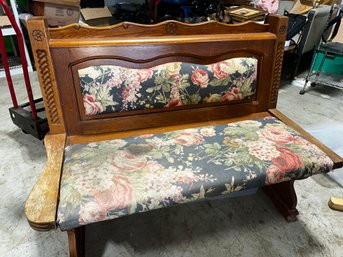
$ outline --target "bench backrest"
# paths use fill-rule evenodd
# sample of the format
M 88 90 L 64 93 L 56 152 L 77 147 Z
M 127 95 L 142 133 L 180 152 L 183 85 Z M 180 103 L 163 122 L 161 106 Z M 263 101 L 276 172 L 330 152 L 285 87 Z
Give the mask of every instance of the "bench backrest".
M 31 18 L 28 23 L 29 32 L 51 133 L 65 133 L 69 135 L 87 135 L 170 125 L 227 118 L 263 111 L 276 107 L 277 96 L 281 73 L 284 43 L 287 27 L 287 18 L 283 17 L 269 16 L 266 24 L 247 23 L 238 25 L 229 25 L 212 22 L 195 25 L 188 25 L 173 21 L 169 21 L 154 25 L 142 25 L 125 22 L 111 27 L 99 28 L 92 28 L 74 25 L 56 29 L 48 29 L 43 18 Z

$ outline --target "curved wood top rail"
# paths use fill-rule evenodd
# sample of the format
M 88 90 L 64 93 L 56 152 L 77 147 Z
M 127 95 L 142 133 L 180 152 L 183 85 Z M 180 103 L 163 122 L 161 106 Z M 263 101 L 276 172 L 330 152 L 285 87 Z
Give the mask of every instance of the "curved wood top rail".
M 156 24 L 148 25 L 129 22 L 124 22 L 110 26 L 102 27 L 93 27 L 76 24 L 72 24 L 61 28 L 53 28 L 49 29 L 50 39 L 90 38 L 123 37 L 129 36 L 140 37 L 144 37 L 147 35 L 152 36 L 163 36 L 170 35 L 168 36 L 189 35 L 217 34 L 236 33 L 248 33 L 252 31 L 256 33 L 268 31 L 268 24 L 259 24 L 251 21 L 239 24 L 227 24 L 211 21 L 195 24 L 188 24 L 176 21 L 171 21 L 166 21 Z M 42 19 L 42 17 L 36 17 L 36 19 Z
M 222 34 L 200 35 L 171 36 L 167 36 L 151 37 L 152 36 L 146 37 L 131 38 L 125 37 L 99 38 L 88 38 L 80 40 L 76 38 L 64 39 L 51 39 L 49 42 L 49 46 L 54 48 L 59 47 L 69 47 L 92 46 L 121 45 L 133 45 L 156 44 L 176 44 L 208 42 L 233 41 L 242 41 L 271 40 L 276 39 L 275 35 L 269 32 L 263 33 L 250 33 L 245 35 L 244 37 L 240 34 Z

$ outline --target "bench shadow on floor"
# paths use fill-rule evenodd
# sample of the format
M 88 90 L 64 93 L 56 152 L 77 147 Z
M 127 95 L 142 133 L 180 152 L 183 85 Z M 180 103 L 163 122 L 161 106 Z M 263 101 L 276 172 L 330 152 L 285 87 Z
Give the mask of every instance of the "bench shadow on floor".
M 276 210 L 270 200 L 262 191 L 258 191 L 255 195 L 182 205 L 129 216 L 115 220 L 87 226 L 86 235 L 87 257 L 114 256 L 235 256 L 312 256 L 323 249 L 323 245 L 306 229 L 306 225 L 301 221 L 290 223 L 286 222 Z

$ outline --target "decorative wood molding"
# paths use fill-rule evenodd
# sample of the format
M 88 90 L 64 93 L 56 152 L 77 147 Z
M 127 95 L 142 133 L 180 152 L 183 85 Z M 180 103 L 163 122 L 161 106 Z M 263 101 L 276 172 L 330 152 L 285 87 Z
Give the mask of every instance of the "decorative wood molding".
M 269 101 L 268 108 L 276 108 L 276 105 L 278 96 L 278 92 L 281 79 L 282 68 L 284 52 L 284 48 L 288 23 L 288 18 L 284 16 L 280 17 L 273 15 L 269 15 L 267 21 L 269 25 L 269 31 L 277 35 L 277 40 L 275 43 L 275 59 L 273 64 L 273 68 L 274 72 L 272 75 L 273 79 L 272 84 Z
M 281 35 L 286 33 L 287 31 L 287 26 L 283 26 L 285 25 L 281 26 L 280 25 L 279 34 Z
M 188 24 L 177 21 L 165 21 L 160 23 L 151 25 L 140 24 L 129 22 L 125 22 L 105 27 L 92 27 L 74 24 L 59 28 L 53 28 L 49 29 L 49 33 L 50 39 L 60 39 L 83 38 L 97 38 L 120 37 L 133 36 L 138 37 L 155 36 L 178 35 L 192 35 L 238 33 L 248 33 L 252 31 L 256 33 L 268 31 L 268 25 L 255 23 L 251 21 L 239 24 L 230 25 L 213 21 L 194 24 Z
M 38 70 L 42 80 L 42 86 L 45 96 L 48 114 L 50 118 L 52 124 L 60 124 L 61 122 L 58 111 L 57 112 L 56 102 L 54 94 L 52 82 L 51 77 L 52 75 L 50 70 L 48 61 L 47 56 L 47 52 L 44 50 L 36 50 L 37 62 L 39 68 Z
M 177 33 L 177 29 L 178 29 L 177 23 L 173 22 L 170 22 L 165 25 L 167 35 L 168 34 L 175 34 Z
M 165 45 L 170 44 L 181 44 L 192 43 L 196 42 L 199 43 L 231 41 L 264 41 L 274 39 L 277 37 L 271 33 L 265 32 L 267 33 L 246 33 L 247 37 L 242 37 L 241 33 L 231 34 L 230 33 L 224 34 L 200 35 L 173 35 L 149 37 L 135 37 L 137 36 L 129 37 L 114 37 L 98 38 L 94 37 L 81 39 L 80 38 L 60 39 L 52 39 L 49 43 L 50 48 L 60 48 L 64 47 L 68 48 L 71 47 L 96 46 L 101 47 L 99 46 L 140 45 L 163 44 Z
M 278 96 L 278 92 L 281 79 L 282 72 L 282 68 L 284 52 L 284 42 L 280 42 L 277 46 L 277 51 L 275 63 L 274 73 L 272 85 L 272 89 L 270 101 L 270 106 L 276 107 L 277 100 Z
M 35 61 L 38 77 L 40 84 L 45 108 L 50 130 L 51 133 L 64 133 L 65 131 L 63 118 L 56 83 L 55 76 L 51 60 L 50 54 L 50 50 L 48 44 L 49 39 L 49 35 L 47 31 L 47 25 L 44 19 L 35 17 L 32 17 L 28 22 L 28 32 L 29 34 Z
M 207 55 L 196 54 L 192 53 L 187 53 L 177 52 L 165 54 L 157 54 L 151 58 L 141 59 L 127 57 L 119 55 L 102 55 L 89 57 L 89 56 L 82 58 L 78 59 L 74 62 L 70 62 L 70 67 L 84 63 L 85 66 L 110 65 L 118 66 L 117 61 L 123 61 L 127 63 L 126 67 L 124 63 L 119 65 L 128 68 L 144 68 L 144 64 L 148 64 L 162 59 L 161 64 L 165 63 L 167 58 L 178 58 L 179 61 L 189 62 L 193 62 L 195 64 L 201 64 L 206 65 L 222 61 L 226 59 L 233 58 L 238 58 L 244 56 L 254 57 L 258 59 L 261 54 L 261 52 L 250 50 L 248 49 L 244 51 L 229 51 L 224 49 L 217 54 Z M 135 64 L 139 65 L 139 67 L 132 66 Z
M 40 30 L 33 30 L 32 35 L 33 38 L 37 41 L 43 41 L 45 37 L 43 32 Z

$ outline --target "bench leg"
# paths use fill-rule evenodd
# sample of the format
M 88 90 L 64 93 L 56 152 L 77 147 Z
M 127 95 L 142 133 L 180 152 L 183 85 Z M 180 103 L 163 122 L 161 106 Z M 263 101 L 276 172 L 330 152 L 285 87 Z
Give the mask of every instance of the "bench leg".
M 85 255 L 85 227 L 83 226 L 78 228 L 72 229 L 67 231 L 68 235 L 69 249 L 69 253 L 70 257 L 84 257 Z
M 297 220 L 297 216 L 299 213 L 297 209 L 296 208 L 297 202 L 297 198 L 296 193 L 294 189 L 294 180 L 290 181 L 284 182 L 277 184 L 271 185 L 263 187 L 264 192 L 269 196 L 276 207 L 279 211 L 285 218 L 288 222 L 293 222 Z

